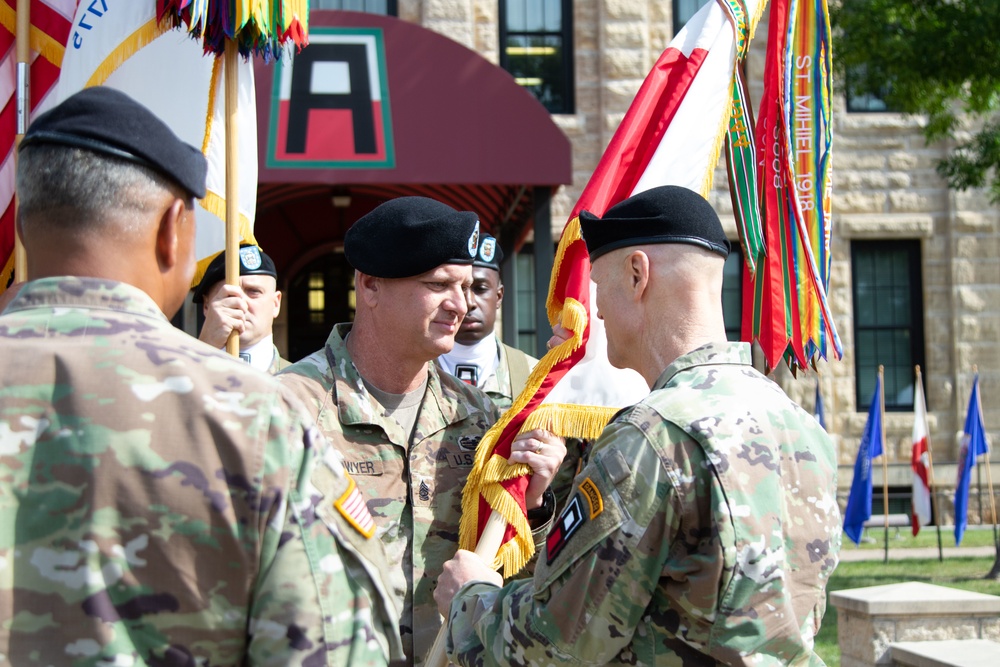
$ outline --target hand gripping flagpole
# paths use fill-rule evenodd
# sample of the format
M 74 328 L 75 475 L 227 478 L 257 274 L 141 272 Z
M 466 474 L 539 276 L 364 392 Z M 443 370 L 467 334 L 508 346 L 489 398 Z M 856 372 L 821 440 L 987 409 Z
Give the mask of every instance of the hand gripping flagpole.
M 157 0 L 157 15 L 161 20 L 168 14 L 173 25 L 186 24 L 190 33 L 203 43 L 205 51 L 223 59 L 225 82 L 225 129 L 226 163 L 225 188 L 226 199 L 225 216 L 225 282 L 232 285 L 239 285 L 239 266 L 238 253 L 240 240 L 238 190 L 238 58 L 258 54 L 268 59 L 278 56 L 282 46 L 290 40 L 300 48 L 308 43 L 308 0 L 257 1 L 251 4 L 246 3 L 231 5 L 220 0 L 193 4 L 179 0 Z M 226 350 L 235 357 L 239 352 L 239 335 L 234 329 L 227 340 Z
M 490 515 L 474 552 L 478 556 L 488 565 L 492 565 L 495 561 L 505 534 L 507 523 L 503 516 L 494 509 Z M 447 627 L 447 618 L 445 618 L 425 661 L 426 667 L 446 667 L 448 663 L 446 649 Z

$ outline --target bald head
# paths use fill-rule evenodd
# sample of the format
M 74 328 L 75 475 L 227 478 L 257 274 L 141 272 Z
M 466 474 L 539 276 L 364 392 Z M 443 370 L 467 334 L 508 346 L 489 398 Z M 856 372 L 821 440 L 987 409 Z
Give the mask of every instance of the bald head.
M 597 286 L 598 315 L 604 320 L 608 338 L 609 359 L 614 366 L 638 370 L 651 386 L 662 371 L 677 357 L 707 343 L 726 341 L 721 302 L 724 258 L 716 252 L 695 245 L 659 243 L 624 247 L 609 251 L 593 262 L 591 276 Z

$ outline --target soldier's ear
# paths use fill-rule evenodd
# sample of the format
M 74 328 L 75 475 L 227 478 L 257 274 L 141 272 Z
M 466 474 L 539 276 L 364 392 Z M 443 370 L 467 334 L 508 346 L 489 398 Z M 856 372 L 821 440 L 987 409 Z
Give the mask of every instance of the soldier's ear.
M 185 210 L 185 202 L 179 198 L 174 198 L 168 207 L 161 215 L 157 224 L 156 237 L 156 249 L 157 259 L 161 269 L 171 269 L 179 263 L 183 244 L 182 236 L 185 232 L 182 217 Z
M 360 301 L 369 307 L 376 305 L 381 292 L 382 284 L 381 279 L 358 271 L 355 271 L 355 284 L 356 294 Z
M 634 250 L 626 256 L 625 265 L 627 284 L 634 300 L 640 300 L 648 285 L 650 274 L 650 260 L 646 253 L 640 250 Z

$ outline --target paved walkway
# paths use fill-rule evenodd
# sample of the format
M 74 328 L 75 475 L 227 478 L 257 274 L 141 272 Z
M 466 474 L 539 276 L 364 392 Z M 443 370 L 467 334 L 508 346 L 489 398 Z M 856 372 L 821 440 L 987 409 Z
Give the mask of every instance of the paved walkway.
M 884 548 L 874 549 L 869 548 L 863 549 L 858 548 L 849 540 L 845 538 L 840 554 L 840 560 L 844 562 L 871 561 L 881 561 L 885 558 Z M 938 547 L 906 548 L 893 548 L 890 542 L 888 557 L 890 561 L 915 558 L 926 559 L 938 558 Z M 981 546 L 977 547 L 943 547 L 943 558 L 962 557 L 990 557 L 996 555 L 996 548 L 992 546 Z

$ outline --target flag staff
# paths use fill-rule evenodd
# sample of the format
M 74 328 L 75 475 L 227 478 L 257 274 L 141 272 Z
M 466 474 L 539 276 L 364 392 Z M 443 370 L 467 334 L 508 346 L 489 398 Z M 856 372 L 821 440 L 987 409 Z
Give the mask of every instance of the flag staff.
M 236 40 L 226 37 L 224 50 L 225 108 L 225 137 L 226 159 L 225 184 L 226 203 L 225 218 L 225 283 L 231 285 L 240 285 L 238 254 L 239 238 L 238 216 L 239 212 L 238 171 L 239 160 L 238 137 L 238 51 Z M 239 356 L 239 332 L 234 328 L 230 333 L 226 343 L 226 349 L 229 354 L 235 357 Z
M 994 491 L 991 474 L 990 457 L 989 449 L 987 449 L 985 458 L 986 464 L 987 478 L 989 499 L 991 514 L 991 521 L 993 529 L 995 551 L 996 549 L 995 561 L 990 571 L 985 577 L 989 579 L 995 579 L 1000 578 L 1000 539 L 998 539 L 998 533 L 997 518 L 994 495 Z M 980 411 L 980 419 L 982 419 L 981 412 L 981 394 L 976 408 Z M 978 376 L 978 368 L 974 364 L 973 369 L 974 375 Z
M 926 410 L 925 408 L 924 419 L 924 431 L 926 435 L 926 441 L 928 460 L 928 485 L 931 491 L 931 496 L 936 530 L 939 555 L 939 561 L 943 563 L 943 552 L 941 532 L 941 515 L 939 509 L 939 504 L 936 492 L 933 470 L 933 462 L 930 431 L 926 419 Z M 915 365 L 915 372 L 917 384 L 922 386 L 922 377 L 921 370 L 919 365 Z
M 16 7 L 15 39 L 16 45 L 16 87 L 16 130 L 14 148 L 16 166 L 18 147 L 27 129 L 30 116 L 30 0 L 17 0 Z M 25 282 L 27 278 L 27 263 L 25 251 L 15 223 L 14 234 L 14 277 L 16 282 Z M 15 212 L 18 200 L 15 193 Z
M 888 481 L 887 452 L 884 434 L 885 433 L 884 416 L 884 397 L 885 393 L 884 374 L 884 366 L 879 364 L 878 375 L 879 383 L 882 388 L 880 395 L 879 412 L 881 428 L 877 436 L 880 440 L 883 475 L 883 507 L 884 529 L 884 562 L 888 563 L 888 540 L 889 520 L 888 497 Z

